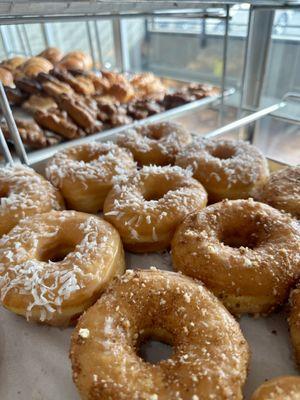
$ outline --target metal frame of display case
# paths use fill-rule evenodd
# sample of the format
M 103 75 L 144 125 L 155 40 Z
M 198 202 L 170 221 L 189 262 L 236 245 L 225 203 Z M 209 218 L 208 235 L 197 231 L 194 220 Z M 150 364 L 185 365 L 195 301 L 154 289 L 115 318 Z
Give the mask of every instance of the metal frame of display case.
M 116 57 L 121 71 L 125 71 L 128 66 L 128 59 L 126 59 L 123 30 L 121 18 L 154 17 L 162 16 L 175 18 L 214 18 L 225 19 L 225 31 L 223 43 L 223 59 L 221 83 L 221 91 L 219 119 L 219 126 L 223 124 L 225 106 L 226 86 L 227 60 L 230 6 L 247 2 L 250 6 L 242 76 L 240 92 L 240 104 L 238 116 L 238 121 L 248 106 L 255 109 L 260 106 L 260 93 L 253 95 L 253 101 L 245 103 L 245 96 L 248 71 L 252 64 L 248 62 L 251 57 L 250 53 L 254 46 L 253 41 L 253 30 L 251 26 L 256 10 L 264 10 L 269 13 L 268 23 L 263 27 L 269 30 L 273 21 L 272 14 L 276 9 L 300 7 L 300 1 L 274 0 L 251 0 L 247 1 L 237 0 L 225 0 L 221 1 L 211 0 L 200 1 L 178 0 L 80 0 L 67 1 L 57 0 L 47 1 L 8 0 L 0 2 L 0 27 L 5 24 L 43 23 L 43 30 L 45 41 L 49 43 L 49 33 L 46 22 L 69 21 L 79 20 L 86 21 L 87 31 L 91 52 L 95 62 L 95 56 L 93 52 L 90 23 L 102 18 L 112 18 L 114 22 L 114 36 Z M 19 157 L 24 163 L 29 163 L 26 152 L 18 134 L 17 127 L 11 123 L 10 130 Z M 270 42 L 266 41 L 263 46 L 259 46 L 264 53 L 259 78 L 262 83 L 267 61 Z M 22 47 L 29 53 L 31 47 L 27 44 L 28 39 L 24 29 Z M 162 119 L 169 114 L 163 113 L 154 117 L 147 118 L 145 122 Z M 5 115 L 9 113 L 5 101 L 1 99 L 1 105 Z M 214 103 L 215 99 L 206 99 L 199 107 Z M 225 14 L 217 14 L 212 8 L 223 8 Z M 110 130 L 111 131 L 126 129 L 127 126 Z M 95 44 L 100 49 L 97 53 L 101 54 L 101 47 L 99 43 Z M 171 114 L 181 111 L 175 108 Z M 91 137 L 98 139 L 97 133 Z M 257 61 L 252 56 L 252 63 Z M 7 153 L 5 149 L 5 158 L 8 159 Z M 213 10 L 207 13 L 206 8 Z M 105 132 L 98 135 L 106 136 Z M 47 149 L 39 152 L 43 152 L 47 153 Z M 3 42 L 5 48 L 5 38 Z

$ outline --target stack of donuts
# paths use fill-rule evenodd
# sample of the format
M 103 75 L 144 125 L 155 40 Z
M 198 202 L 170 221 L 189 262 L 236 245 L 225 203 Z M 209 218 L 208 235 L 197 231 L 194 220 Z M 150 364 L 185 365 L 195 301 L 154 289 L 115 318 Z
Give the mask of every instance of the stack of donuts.
M 300 362 L 300 266 L 300 166 L 288 167 L 270 174 L 267 161 L 257 148 L 243 141 L 195 138 L 182 126 L 169 122 L 150 125 L 140 125 L 121 134 L 112 142 L 92 142 L 68 148 L 55 154 L 47 164 L 44 178 L 28 167 L 5 167 L 0 170 L 0 296 L 3 307 L 31 321 L 60 327 L 77 324 L 72 336 L 70 355 L 74 381 L 82 399 L 115 400 L 198 400 L 203 399 L 238 400 L 243 398 L 243 386 L 247 377 L 250 355 L 250 349 L 236 318 L 244 314 L 264 317 L 285 304 L 289 304 L 290 316 L 288 321 L 297 361 Z M 252 400 L 283 399 L 300 399 L 300 377 L 278 377 L 255 390 Z M 173 271 L 163 271 L 156 268 L 132 270 L 125 260 L 124 250 L 135 253 L 171 251 Z M 172 345 L 173 354 L 155 365 L 143 360 L 140 354 L 141 344 L 151 338 Z

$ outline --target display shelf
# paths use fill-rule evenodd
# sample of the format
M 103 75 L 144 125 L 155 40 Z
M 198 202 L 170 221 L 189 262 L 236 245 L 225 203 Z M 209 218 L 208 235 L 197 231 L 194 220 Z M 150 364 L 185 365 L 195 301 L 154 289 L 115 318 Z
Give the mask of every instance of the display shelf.
M 163 11 L 171 13 L 182 9 L 189 10 L 197 10 L 207 7 L 221 7 L 227 5 L 231 5 L 245 3 L 244 0 L 223 0 L 219 1 L 213 0 L 191 0 L 127 0 L 123 1 L 119 0 L 79 0 L 67 1 L 55 0 L 51 1 L 47 0 L 44 1 L 10 0 L 8 1 L 0 1 L 0 17 L 3 23 L 5 19 L 5 23 L 28 22 L 39 17 L 39 21 L 47 19 L 74 18 L 109 16 L 138 15 L 148 13 L 150 14 Z M 285 6 L 290 4 L 295 5 L 299 4 L 299 1 L 278 0 L 248 0 L 246 3 L 254 6 L 270 6 L 278 7 Z

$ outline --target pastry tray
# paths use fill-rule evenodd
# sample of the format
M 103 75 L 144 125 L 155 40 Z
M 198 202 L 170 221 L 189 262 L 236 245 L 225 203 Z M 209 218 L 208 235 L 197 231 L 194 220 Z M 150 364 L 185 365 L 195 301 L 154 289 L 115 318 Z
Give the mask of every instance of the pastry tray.
M 71 365 L 68 357 L 71 333 L 73 328 L 60 329 L 26 322 L 25 319 L 1 308 L 0 313 L 0 400 L 15 400 L 19 399 L 34 400 L 77 400 L 79 396 L 72 381 L 71 372 Z M 244 334 L 250 346 L 252 355 L 249 372 L 244 391 L 246 400 L 250 398 L 252 392 L 262 383 L 266 380 L 276 376 L 290 374 L 298 374 L 294 360 L 288 330 L 286 309 L 282 309 L 268 317 L 258 318 L 243 316 L 239 321 Z M 148 268 L 152 266 L 166 270 L 172 270 L 171 258 L 168 252 L 138 255 L 126 252 L 126 262 L 127 268 Z M 154 360 L 160 355 L 167 355 L 165 346 L 155 342 L 149 342 L 144 351 L 148 360 Z M 30 165 L 42 174 L 49 155 Z M 269 160 L 270 170 L 276 170 L 281 168 L 285 165 L 273 160 Z M 101 136 L 98 140 L 114 140 L 115 132 Z

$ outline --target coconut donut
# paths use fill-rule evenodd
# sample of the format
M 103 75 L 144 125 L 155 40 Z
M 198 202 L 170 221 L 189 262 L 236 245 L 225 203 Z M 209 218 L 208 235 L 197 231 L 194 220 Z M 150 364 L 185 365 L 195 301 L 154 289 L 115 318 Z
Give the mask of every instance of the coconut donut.
M 135 164 L 131 154 L 125 149 L 119 147 L 111 142 L 101 143 L 93 142 L 71 147 L 56 154 L 50 161 L 46 169 L 46 175 L 53 185 L 60 189 L 66 201 L 67 206 L 72 209 L 85 212 L 96 213 L 102 210 L 103 204 L 106 197 L 113 184 L 113 179 L 118 175 L 122 175 L 131 172 L 135 169 Z
M 280 210 L 286 211 L 300 220 L 300 166 L 296 166 L 294 167 L 288 167 L 272 173 L 269 179 L 258 192 L 255 197 L 259 200 L 268 204 Z
M 300 275 L 300 233 L 299 226 L 295 220 L 265 204 L 250 200 L 227 200 L 214 204 L 199 212 L 189 215 L 179 227 L 174 236 L 172 243 L 172 257 L 175 270 L 200 280 L 221 299 L 225 306 L 232 312 L 236 314 L 248 313 L 255 314 L 267 314 L 287 299 L 289 291 Z
M 127 130 L 118 136 L 117 141 L 119 145 L 128 149 L 132 152 L 135 160 L 141 165 L 149 165 L 153 164 L 158 165 L 164 165 L 173 164 L 175 160 L 175 157 L 179 150 L 191 142 L 191 135 L 181 125 L 168 122 L 161 122 L 159 123 L 135 127 Z
M 25 166 L 18 165 L 16 166 L 9 166 L 0 168 L 0 237 L 11 230 L 18 222 L 22 218 L 36 214 L 50 211 L 51 209 L 60 210 L 64 208 L 64 203 L 61 195 L 58 190 L 51 185 L 47 180 L 30 168 Z
M 123 248 L 118 232 L 107 222 L 95 216 L 73 211 L 53 211 L 24 219 L 7 234 L 0 239 L 0 290 L 1 302 L 7 309 L 28 319 L 53 325 L 68 325 L 96 300 L 112 277 L 123 273 L 125 266 Z
M 176 164 L 184 168 L 192 168 L 194 177 L 201 182 L 207 191 L 211 202 L 216 202 L 226 198 L 231 199 L 248 198 L 254 189 L 258 187 L 266 181 L 269 175 L 267 161 L 257 148 L 244 141 L 225 140 L 214 140 L 201 138 L 196 140 L 181 151 L 176 158 Z
M 242 387 L 246 378 L 249 355 L 249 349 L 238 324 L 215 297 L 201 285 L 186 277 L 171 272 L 159 271 L 152 267 L 152 270 L 129 271 L 111 285 L 98 302 L 83 315 L 72 336 L 70 356 L 72 361 L 73 377 L 82 399 L 97 400 L 115 399 L 122 400 L 191 400 L 210 399 L 235 400 L 242 399 Z M 139 355 L 140 343 L 151 338 L 173 345 L 173 353 L 171 357 L 154 365 L 144 361 Z
M 282 377 L 277 377 L 270 380 L 262 384 L 254 393 L 251 398 L 251 400 L 300 400 L 300 376 L 280 376 Z
M 153 166 L 144 166 L 143 168 L 115 185 L 106 198 L 104 205 L 104 217 L 117 228 L 122 238 L 125 247 L 130 251 L 137 252 L 159 251 L 168 247 L 176 228 L 186 215 L 193 211 L 203 208 L 207 202 L 207 195 L 203 187 L 199 182 L 192 178 L 190 172 L 177 167 L 167 166 L 163 167 Z

